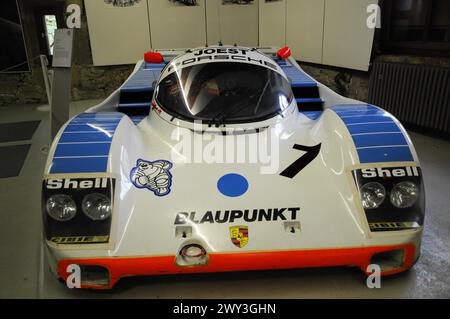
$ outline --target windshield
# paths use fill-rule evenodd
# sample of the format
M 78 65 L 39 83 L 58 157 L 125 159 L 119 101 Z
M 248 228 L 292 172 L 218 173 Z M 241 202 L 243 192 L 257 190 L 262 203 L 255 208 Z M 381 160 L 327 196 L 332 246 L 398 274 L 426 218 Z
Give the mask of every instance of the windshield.
M 157 101 L 164 110 L 175 117 L 189 121 L 200 120 L 210 124 L 242 123 L 266 120 L 284 111 L 292 103 L 293 95 L 289 82 L 280 74 L 268 68 L 251 64 L 243 63 L 216 62 L 196 65 L 184 68 L 170 74 L 160 82 L 156 97 Z

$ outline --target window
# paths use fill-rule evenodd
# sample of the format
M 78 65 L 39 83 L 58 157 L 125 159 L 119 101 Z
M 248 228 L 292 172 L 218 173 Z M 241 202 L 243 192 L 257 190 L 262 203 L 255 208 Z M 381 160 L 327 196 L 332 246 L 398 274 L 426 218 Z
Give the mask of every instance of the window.
M 57 23 L 56 16 L 54 15 L 44 15 L 45 36 L 47 41 L 48 51 L 50 55 L 53 55 L 54 45 L 54 41 L 55 31 L 57 28 Z
M 386 0 L 382 2 L 382 16 L 383 20 L 381 33 L 382 35 L 382 50 L 387 52 L 410 53 L 418 53 L 450 56 L 450 1 L 446 0 Z

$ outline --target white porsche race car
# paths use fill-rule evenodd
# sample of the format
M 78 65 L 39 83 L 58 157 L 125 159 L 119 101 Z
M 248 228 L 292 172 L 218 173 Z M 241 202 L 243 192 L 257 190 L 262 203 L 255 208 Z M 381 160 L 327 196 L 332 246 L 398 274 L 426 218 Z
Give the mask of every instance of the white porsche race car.
M 304 73 L 287 49 L 261 48 L 255 49 L 233 46 L 213 46 L 188 50 L 164 50 L 147 53 L 124 84 L 102 103 L 73 118 L 61 128 L 51 147 L 45 170 L 42 205 L 47 257 L 52 270 L 61 279 L 67 279 L 72 265 L 79 265 L 81 272 L 81 287 L 104 289 L 113 287 L 121 277 L 131 276 L 335 266 L 355 266 L 368 273 L 370 264 L 378 264 L 384 276 L 408 270 L 419 257 L 424 218 L 424 188 L 417 154 L 404 128 L 394 117 L 378 107 L 342 97 Z

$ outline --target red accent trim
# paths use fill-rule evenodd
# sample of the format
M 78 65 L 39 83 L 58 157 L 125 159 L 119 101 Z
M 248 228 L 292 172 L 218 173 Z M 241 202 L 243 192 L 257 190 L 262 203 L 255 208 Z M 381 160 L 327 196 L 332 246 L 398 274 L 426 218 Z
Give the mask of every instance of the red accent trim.
M 157 52 L 148 52 L 144 53 L 144 61 L 147 63 L 154 63 L 158 64 L 163 62 L 163 57 L 161 53 Z
M 291 49 L 289 47 L 285 47 L 277 51 L 277 56 L 282 60 L 288 59 L 291 55 Z
M 58 275 L 65 280 L 68 275 L 66 271 L 68 265 L 72 264 L 87 265 L 96 265 L 106 267 L 110 273 L 110 286 L 92 286 L 82 285 L 82 288 L 108 289 L 113 287 L 121 277 L 133 275 L 152 275 L 219 272 L 276 269 L 309 268 L 333 266 L 356 266 L 365 272 L 373 254 L 391 250 L 403 249 L 405 253 L 403 266 L 382 273 L 382 275 L 392 275 L 406 270 L 412 267 L 415 259 L 415 245 L 411 244 L 404 245 L 329 249 L 261 252 L 217 253 L 210 253 L 208 265 L 193 267 L 180 267 L 175 264 L 175 256 L 137 257 L 120 257 L 59 260 L 58 265 Z

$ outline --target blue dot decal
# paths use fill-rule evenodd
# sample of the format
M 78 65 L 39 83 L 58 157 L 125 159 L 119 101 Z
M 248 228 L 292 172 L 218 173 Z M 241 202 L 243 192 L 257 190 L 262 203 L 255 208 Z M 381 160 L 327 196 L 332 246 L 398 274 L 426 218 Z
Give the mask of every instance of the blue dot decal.
M 248 189 L 249 184 L 245 177 L 241 175 L 237 174 L 228 174 L 221 177 L 217 182 L 217 186 L 220 192 L 224 195 L 230 197 L 237 197 L 243 195 Z

